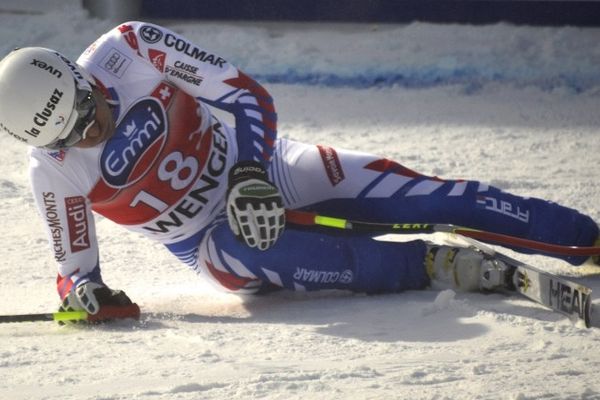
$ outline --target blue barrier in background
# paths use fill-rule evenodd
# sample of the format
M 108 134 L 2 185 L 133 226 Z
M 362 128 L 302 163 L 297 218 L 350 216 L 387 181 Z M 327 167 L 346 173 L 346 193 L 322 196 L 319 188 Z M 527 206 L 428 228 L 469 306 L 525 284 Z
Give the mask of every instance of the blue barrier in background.
M 553 25 L 600 26 L 600 1 L 478 0 L 142 0 L 142 17 L 151 18 L 221 20 L 284 21 L 380 22 L 385 23 L 405 23 L 417 21 L 439 23 L 484 24 L 501 22 L 530 25 Z

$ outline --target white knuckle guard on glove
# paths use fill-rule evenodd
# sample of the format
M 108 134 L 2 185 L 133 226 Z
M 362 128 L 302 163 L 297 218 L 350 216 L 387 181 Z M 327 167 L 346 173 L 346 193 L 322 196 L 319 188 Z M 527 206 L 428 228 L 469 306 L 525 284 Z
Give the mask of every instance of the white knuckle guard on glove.
M 64 299 L 61 307 L 68 311 L 71 310 L 83 310 L 91 314 L 95 314 L 100 310 L 100 305 L 93 291 L 104 286 L 93 282 L 89 282 L 79 286 L 74 290 L 70 292 L 68 296 Z
M 227 201 L 227 214 L 230 227 L 235 235 L 242 240 L 250 247 L 266 250 L 272 246 L 283 232 L 285 225 L 285 214 L 281 197 L 277 188 L 267 180 L 267 173 L 263 166 L 256 162 L 248 161 L 238 163 L 231 168 L 229 175 L 229 185 Z
M 93 282 L 88 282 L 79 286 L 65 297 L 60 307 L 61 311 L 83 310 L 90 314 L 94 315 L 98 313 L 103 306 L 128 306 L 132 304 L 131 300 L 123 291 L 117 290 L 113 290 L 104 285 Z

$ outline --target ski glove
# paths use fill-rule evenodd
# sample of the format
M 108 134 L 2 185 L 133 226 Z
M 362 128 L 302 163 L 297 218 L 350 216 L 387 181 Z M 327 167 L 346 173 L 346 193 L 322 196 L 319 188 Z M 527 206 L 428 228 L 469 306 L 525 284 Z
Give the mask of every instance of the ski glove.
M 113 290 L 102 284 L 91 282 L 86 282 L 70 292 L 64 299 L 58 311 L 68 311 L 83 310 L 88 313 L 87 321 L 93 323 L 106 321 L 119 318 L 131 318 L 138 319 L 140 312 L 138 305 L 132 302 L 124 292 L 120 290 Z
M 227 203 L 226 207 L 229 226 L 238 239 L 242 240 L 250 247 L 265 251 L 271 247 L 283 232 L 285 224 L 285 217 L 283 203 L 279 191 L 268 179 L 266 170 L 260 163 L 252 161 L 243 161 L 234 165 L 229 172 Z

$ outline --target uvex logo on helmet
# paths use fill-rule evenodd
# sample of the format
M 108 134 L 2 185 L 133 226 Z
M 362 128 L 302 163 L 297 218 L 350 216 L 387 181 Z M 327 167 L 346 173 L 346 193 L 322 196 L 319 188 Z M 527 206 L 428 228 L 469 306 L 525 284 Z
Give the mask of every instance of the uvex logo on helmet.
M 62 72 L 58 69 L 55 67 L 51 65 L 46 63 L 45 61 L 41 61 L 34 58 L 31 63 L 31 65 L 33 65 L 43 70 L 48 71 L 51 75 L 56 76 L 59 80 L 62 76 Z
M 40 47 L 27 47 L 14 50 L 3 58 L 0 62 L 0 126 L 2 130 L 33 146 L 42 147 L 68 136 L 80 115 L 74 110 L 77 90 L 90 91 L 93 78 L 77 65 L 53 50 Z

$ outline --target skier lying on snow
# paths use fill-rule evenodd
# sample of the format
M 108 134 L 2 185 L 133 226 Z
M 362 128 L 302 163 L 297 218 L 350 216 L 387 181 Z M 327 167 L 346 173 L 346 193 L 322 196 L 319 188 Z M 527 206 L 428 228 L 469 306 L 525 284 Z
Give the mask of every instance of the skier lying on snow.
M 590 246 L 598 239 L 598 226 L 588 217 L 572 209 L 539 199 L 517 197 L 480 182 L 433 178 L 416 173 L 393 161 L 368 154 L 300 143 L 276 137 L 276 113 L 271 96 L 263 87 L 219 56 L 162 27 L 142 22 L 126 22 L 99 38 L 74 63 L 53 50 L 32 47 L 14 50 L 0 62 L 0 126 L 5 132 L 30 145 L 30 169 L 33 192 L 58 266 L 57 288 L 65 309 L 83 309 L 93 315 L 118 306 L 135 313 L 125 292 L 109 289 L 102 280 L 97 239 L 92 211 L 163 244 L 185 264 L 220 287 L 243 295 L 274 287 L 296 290 L 342 289 L 360 292 L 377 293 L 426 288 L 433 280 L 459 290 L 477 290 L 489 283 L 480 279 L 483 256 L 470 249 L 434 245 L 420 240 L 401 243 L 375 241 L 368 235 L 351 235 L 285 224 L 284 208 L 309 210 L 328 215 L 377 222 L 395 221 L 448 223 L 559 244 Z M 209 105 L 233 114 L 235 129 L 212 114 Z M 586 260 L 581 257 L 566 257 L 574 266 Z

